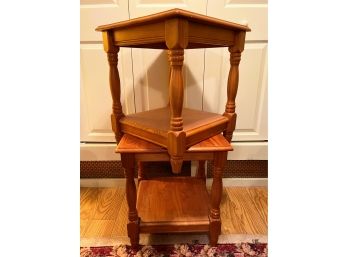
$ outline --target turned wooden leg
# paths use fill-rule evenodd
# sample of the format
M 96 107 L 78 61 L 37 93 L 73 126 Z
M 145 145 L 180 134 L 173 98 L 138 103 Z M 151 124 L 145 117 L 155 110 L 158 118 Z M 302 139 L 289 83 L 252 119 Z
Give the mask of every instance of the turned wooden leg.
M 134 180 L 134 167 L 135 165 L 134 154 L 121 154 L 121 158 L 122 164 L 125 170 L 126 184 L 126 196 L 128 207 L 128 221 L 127 228 L 128 236 L 130 239 L 131 245 L 133 248 L 137 248 L 139 244 L 139 219 L 136 207 L 137 195 L 136 190 L 136 186 Z
M 235 39 L 235 45 L 229 47 L 230 57 L 230 68 L 227 85 L 227 102 L 225 108 L 224 116 L 226 116 L 229 120 L 227 127 L 223 134 L 228 142 L 231 142 L 234 130 L 235 130 L 237 115 L 235 111 L 236 104 L 235 103 L 238 88 L 239 76 L 239 65 L 241 58 L 241 53 L 244 49 L 245 33 L 238 33 Z
M 231 142 L 233 134 L 233 132 L 235 129 L 237 115 L 235 112 L 235 106 L 236 108 L 235 100 L 238 88 L 239 72 L 239 64 L 241 57 L 241 52 L 237 50 L 232 47 L 229 47 L 230 55 L 230 64 L 231 64 L 228 78 L 227 89 L 227 101 L 225 109 L 224 116 L 228 117 L 229 121 L 227 127 L 227 128 L 224 132 L 225 139 L 229 142 Z
M 119 74 L 117 66 L 118 64 L 118 57 L 119 47 L 115 46 L 113 39 L 113 35 L 107 32 L 103 32 L 103 39 L 104 49 L 107 53 L 109 66 L 109 81 L 112 98 L 113 102 L 112 107 L 113 112 L 111 115 L 111 120 L 112 128 L 115 134 L 117 144 L 122 138 L 122 134 L 120 123 L 120 119 L 124 116 L 120 99 L 121 95 L 120 82 Z
M 227 157 L 227 152 L 215 152 L 214 155 L 213 181 L 211 191 L 211 197 L 209 218 L 210 222 L 210 232 L 209 230 L 210 238 L 210 245 L 214 246 L 218 243 L 218 238 L 221 232 L 220 206 L 221 199 L 222 193 L 222 176 L 223 168 L 225 164 Z
M 188 20 L 173 18 L 165 21 L 165 42 L 168 49 L 168 55 L 170 67 L 169 97 L 171 115 L 170 122 L 170 129 L 168 137 L 168 152 L 172 158 L 170 160 L 173 173 L 180 173 L 183 161 L 183 155 L 186 146 L 185 143 L 186 133 L 182 134 L 183 130 L 183 119 L 182 115 L 183 97 L 184 90 L 182 69 L 184 57 L 184 50 L 188 45 Z
M 170 80 L 169 85 L 170 107 L 171 111 L 170 130 L 173 131 L 180 131 L 183 129 L 182 106 L 183 108 L 183 78 L 182 69 L 184 57 L 184 49 L 176 49 L 174 50 L 168 50 L 169 54 L 168 54 L 170 66 Z
M 171 142 L 168 146 L 168 150 L 171 156 L 171 160 L 172 169 L 174 173 L 180 173 L 183 161 L 183 153 L 185 149 L 185 145 L 183 143 L 183 134 L 181 133 L 183 129 L 183 119 L 182 115 L 183 101 L 183 93 L 184 89 L 182 69 L 184 57 L 184 49 L 172 49 L 168 51 L 168 55 L 170 66 L 169 96 L 171 114 L 170 123 L 170 136 L 173 140 Z
M 169 64 L 168 69 L 168 76 L 169 74 L 168 79 L 168 85 L 170 85 L 169 81 L 170 83 L 171 71 L 171 67 Z M 170 94 L 168 94 L 168 101 L 167 105 L 170 109 Z M 167 55 L 169 61 L 170 59 L 170 51 L 167 51 Z M 168 88 L 169 89 L 168 92 L 170 92 L 170 89 Z
M 140 181 L 144 179 L 145 179 L 144 167 L 142 166 L 144 166 L 143 162 L 140 161 L 136 164 L 138 164 L 138 186 L 140 182 Z
M 181 172 L 182 165 L 183 161 L 183 157 L 185 150 L 186 138 L 186 134 L 184 131 L 178 132 L 174 132 L 170 131 L 172 132 L 168 132 L 168 141 L 167 146 L 168 144 L 168 152 L 170 156 L 170 161 L 173 173 L 177 174 Z
M 205 181 L 206 180 L 205 169 L 205 165 L 206 161 L 205 160 L 201 160 L 198 162 L 198 166 L 196 172 L 196 177 L 199 178 L 200 178 Z

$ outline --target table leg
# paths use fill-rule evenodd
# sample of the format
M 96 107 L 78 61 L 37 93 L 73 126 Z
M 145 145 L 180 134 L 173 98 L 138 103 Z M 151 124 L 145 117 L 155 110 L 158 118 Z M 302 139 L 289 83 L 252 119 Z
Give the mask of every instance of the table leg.
M 107 53 L 109 66 L 109 81 L 112 98 L 113 102 L 112 107 L 113 112 L 111 115 L 111 122 L 113 131 L 115 134 L 116 142 L 119 143 L 121 139 L 123 134 L 121 130 L 120 119 L 125 116 L 122 109 L 121 100 L 120 102 L 121 97 L 120 80 L 118 68 L 117 69 L 118 63 L 118 57 L 119 47 L 114 45 L 114 39 L 112 33 L 108 32 L 103 32 L 103 41 L 104 49 Z
M 126 184 L 126 197 L 128 205 L 128 220 L 127 229 L 128 235 L 130 239 L 131 245 L 133 248 L 137 248 L 139 244 L 139 219 L 136 207 L 137 196 L 135 183 L 134 180 L 134 169 L 135 163 L 134 154 L 121 154 L 121 158 L 122 164 L 125 170 Z
M 140 181 L 146 179 L 145 176 L 144 169 L 143 165 L 144 166 L 143 162 L 139 161 L 138 162 L 138 184 L 139 186 Z
M 224 135 L 227 141 L 231 142 L 234 130 L 235 130 L 237 115 L 235 111 L 236 106 L 235 101 L 238 88 L 239 76 L 239 65 L 241 58 L 241 53 L 244 49 L 245 36 L 245 32 L 239 32 L 235 39 L 235 45 L 229 47 L 230 57 L 230 68 L 227 85 L 227 100 L 225 108 L 224 116 L 226 116 L 229 120 L 226 130 L 224 131 Z
M 168 150 L 171 156 L 170 160 L 172 167 L 172 171 L 177 174 L 181 172 L 181 169 L 183 161 L 183 153 L 185 149 L 185 141 L 186 135 L 183 131 L 183 119 L 182 115 L 183 101 L 184 87 L 182 70 L 184 58 L 184 49 L 168 49 L 168 55 L 170 67 L 169 95 L 170 107 L 171 114 L 170 123 L 170 131 L 168 134 L 168 138 L 169 142 L 168 146 Z
M 222 193 L 222 176 L 223 168 L 225 164 L 227 157 L 227 152 L 215 152 L 214 155 L 213 181 L 211 191 L 211 198 L 209 218 L 210 222 L 210 227 L 209 231 L 210 237 L 210 245 L 213 246 L 217 245 L 218 237 L 221 232 L 220 206 L 221 199 Z
M 198 162 L 198 166 L 196 172 L 196 177 L 199 178 L 200 178 L 205 181 L 206 180 L 205 169 L 205 165 L 206 161 L 205 160 L 201 160 Z

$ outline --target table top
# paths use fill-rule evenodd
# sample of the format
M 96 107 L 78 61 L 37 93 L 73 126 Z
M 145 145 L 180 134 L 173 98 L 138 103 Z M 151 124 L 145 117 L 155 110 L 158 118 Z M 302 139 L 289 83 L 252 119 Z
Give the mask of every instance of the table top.
M 154 14 L 129 20 L 100 26 L 95 29 L 103 33 L 104 48 L 109 49 L 113 46 L 158 49 L 188 49 L 218 47 L 227 47 L 235 45 L 244 45 L 245 33 L 251 29 L 248 26 L 222 20 L 204 15 L 199 14 L 179 9 L 174 9 Z
M 115 152 L 120 153 L 166 153 L 168 150 L 160 146 L 147 141 L 128 134 L 124 134 L 115 151 Z M 232 151 L 233 149 L 230 143 L 224 138 L 222 134 L 219 134 L 200 142 L 192 146 L 185 151 L 191 153 L 204 152 L 209 152 Z
M 125 117 L 121 119 L 120 123 L 124 125 L 129 125 L 138 128 L 142 128 L 155 134 L 167 138 L 167 135 L 170 130 L 170 125 L 171 111 L 168 105 L 163 108 L 159 108 L 141 112 L 130 114 Z M 183 131 L 185 131 L 187 136 L 190 136 L 191 134 L 195 134 L 195 131 L 207 125 L 220 124 L 225 124 L 229 121 L 226 117 L 220 114 L 187 108 L 182 108 L 183 126 Z
M 125 28 L 140 25 L 162 21 L 173 18 L 182 18 L 186 20 L 202 24 L 206 24 L 215 26 L 227 29 L 236 30 L 247 31 L 251 31 L 248 26 L 226 21 L 208 16 L 188 11 L 176 8 L 170 10 L 149 15 L 128 20 L 99 26 L 96 29 L 96 31 L 104 31 Z

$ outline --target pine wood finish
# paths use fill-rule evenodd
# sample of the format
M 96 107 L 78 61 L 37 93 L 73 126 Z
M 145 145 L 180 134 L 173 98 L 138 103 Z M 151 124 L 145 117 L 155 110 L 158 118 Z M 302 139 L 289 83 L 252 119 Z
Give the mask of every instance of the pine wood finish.
M 140 227 L 140 232 L 147 233 L 189 232 L 195 231 L 198 232 L 205 232 L 209 230 L 208 208 L 209 198 L 205 185 L 205 181 L 195 178 L 176 177 L 178 178 L 160 178 L 142 181 L 139 186 L 138 193 L 137 209 L 141 218 Z
M 134 180 L 134 168 L 135 164 L 134 159 L 134 154 L 123 154 L 122 159 L 121 157 L 122 164 L 125 169 L 126 185 L 126 197 L 128 205 L 128 221 L 127 227 L 128 235 L 130 239 L 132 245 L 137 245 L 139 240 L 139 220 L 138 213 L 136 207 L 137 198 L 136 195 L 136 188 Z
M 165 148 L 147 141 L 138 138 L 128 134 L 125 134 L 115 150 L 116 153 L 124 154 L 129 153 L 135 154 L 135 160 L 142 159 L 140 160 L 144 159 L 140 156 L 147 153 L 152 153 L 165 154 L 168 152 Z M 233 147 L 225 139 L 221 134 L 212 137 L 208 139 L 198 143 L 190 147 L 184 154 L 198 153 L 215 152 L 219 152 L 232 151 Z M 163 161 L 167 161 L 169 157 L 167 153 L 167 155 Z M 213 153 L 211 153 L 209 159 L 213 159 Z M 148 161 L 152 161 L 149 158 Z
M 197 168 L 196 173 L 196 177 L 199 178 L 203 179 L 205 182 L 206 178 L 205 169 L 205 165 L 206 161 L 202 160 L 204 161 L 199 161 L 199 166 Z
M 127 204 L 124 188 L 82 188 L 80 190 L 80 238 L 108 238 L 123 237 L 127 236 L 127 228 L 128 217 Z M 267 235 L 268 231 L 268 200 L 266 187 L 225 187 L 223 190 L 220 208 L 221 226 L 221 235 L 234 234 Z
M 129 115 L 124 119 L 119 122 L 122 124 L 123 130 L 126 134 L 130 134 L 167 148 L 168 132 L 170 130 L 171 112 L 170 107 L 166 107 L 152 110 Z M 219 131 L 221 133 L 224 129 L 228 120 L 227 118 L 218 114 L 201 111 L 185 108 L 182 109 L 183 124 L 183 129 L 185 133 L 185 138 L 186 146 L 189 147 L 201 141 L 197 136 L 197 132 L 204 133 L 207 138 L 216 135 L 215 131 Z
M 224 130 L 224 135 L 228 141 L 232 141 L 233 131 L 235 130 L 237 115 L 235 112 L 235 108 L 236 106 L 235 101 L 237 93 L 239 76 L 239 65 L 241 58 L 241 52 L 244 50 L 245 36 L 239 33 L 235 36 L 235 45 L 229 47 L 230 57 L 230 69 L 228 78 L 227 89 L 227 101 L 225 109 L 224 116 L 229 117 L 229 122 L 227 127 L 225 131 Z
M 235 107 L 235 101 L 238 85 L 238 67 L 240 55 L 244 48 L 245 33 L 251 29 L 245 26 L 178 9 L 174 9 L 165 12 L 116 23 L 100 26 L 95 30 L 103 32 L 104 47 L 109 56 L 110 74 L 110 85 L 113 98 L 113 109 L 112 124 L 118 143 L 124 133 L 128 133 L 160 145 L 168 149 L 173 172 L 180 173 L 184 154 L 187 148 L 199 142 L 222 132 L 223 131 L 227 140 L 231 141 L 236 120 Z M 153 120 L 158 113 L 152 112 L 149 125 L 142 119 L 143 113 L 134 114 L 130 117 L 123 114 L 120 102 L 120 86 L 117 65 L 113 60 L 117 58 L 118 47 L 132 47 L 162 49 L 168 49 L 168 57 L 170 65 L 169 100 L 169 112 L 160 118 L 165 120 L 167 129 L 158 129 L 158 124 Z M 211 117 L 210 113 L 202 112 L 203 118 L 192 124 L 189 131 L 185 125 L 185 116 L 183 108 L 183 101 L 184 89 L 182 70 L 184 58 L 184 49 L 203 48 L 208 47 L 229 47 L 231 54 L 231 67 L 227 90 L 228 98 L 224 115 L 216 118 L 212 123 L 205 122 L 206 117 Z M 158 109 L 159 113 L 165 113 Z
M 210 235 L 211 245 L 216 245 L 218 240 L 218 235 L 220 235 L 221 231 L 220 207 L 220 205 L 222 194 L 222 176 L 223 168 L 227 159 L 227 152 L 218 153 L 214 151 L 214 162 L 213 177 L 213 181 L 211 191 L 211 195 L 210 206 L 211 204 L 209 215 L 210 225 L 210 229 L 209 231 Z
M 139 182 L 139 188 L 136 190 L 133 178 L 134 174 L 134 165 L 135 161 L 165 161 L 171 158 L 166 149 L 157 145 L 125 133 L 117 147 L 116 152 L 121 154 L 121 158 L 125 171 L 127 180 L 126 189 L 127 200 L 129 208 L 129 220 L 127 228 L 132 247 L 137 247 L 139 239 L 139 232 L 144 233 L 191 232 L 208 232 L 210 237 L 210 243 L 215 246 L 221 231 L 220 206 L 222 190 L 222 177 L 223 167 L 227 158 L 227 152 L 233 149 L 230 144 L 221 134 L 216 135 L 189 148 L 183 154 L 183 160 L 200 160 L 200 171 L 196 178 L 181 177 L 173 178 L 162 178 L 147 180 L 144 179 L 143 173 Z M 204 169 L 204 160 L 214 160 L 213 183 L 211 193 L 209 198 L 205 184 Z
M 122 110 L 122 106 L 120 100 L 121 95 L 120 82 L 119 73 L 117 68 L 118 62 L 118 57 L 119 47 L 114 45 L 112 42 L 112 37 L 107 33 L 103 32 L 103 43 L 105 52 L 107 53 L 109 65 L 109 79 L 110 89 L 113 101 L 111 119 L 112 129 L 115 134 L 116 142 L 119 142 L 122 136 L 122 133 L 119 121 L 124 115 Z
M 125 21 L 104 25 L 97 27 L 95 31 L 112 31 L 115 36 L 115 43 L 121 46 L 125 46 L 160 49 L 171 48 L 179 45 L 184 48 L 190 49 L 195 48 L 223 46 L 228 46 L 233 44 L 233 37 L 234 31 L 251 31 L 249 27 L 215 18 L 176 8 L 174 9 Z M 219 35 L 214 35 L 210 32 L 218 32 Z M 180 42 L 177 45 L 173 42 Z M 167 30 L 168 27 L 173 30 Z

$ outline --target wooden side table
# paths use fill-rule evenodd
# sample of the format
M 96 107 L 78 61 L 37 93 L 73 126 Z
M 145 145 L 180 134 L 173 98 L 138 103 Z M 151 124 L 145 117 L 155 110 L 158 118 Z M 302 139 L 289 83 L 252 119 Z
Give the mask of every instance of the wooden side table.
M 179 9 L 175 9 L 126 21 L 100 26 L 95 30 L 103 32 L 103 39 L 104 49 L 107 53 L 110 69 L 109 77 L 113 103 L 112 126 L 118 143 L 124 134 L 130 134 L 139 138 L 149 141 L 166 148 L 170 156 L 171 167 L 174 173 L 180 172 L 184 154 L 187 148 L 196 144 L 201 141 L 223 132 L 227 142 L 231 141 L 236 122 L 235 101 L 238 85 L 238 69 L 241 58 L 241 53 L 244 49 L 246 31 L 250 31 L 249 27 L 186 11 Z M 168 107 L 133 114 L 125 116 L 120 101 L 120 81 L 117 67 L 119 47 L 128 47 L 162 49 L 167 49 L 170 66 L 169 96 L 170 102 Z M 227 100 L 224 115 L 183 108 L 183 98 L 184 90 L 182 69 L 184 58 L 184 49 L 208 48 L 213 47 L 228 47 L 231 65 L 227 85 Z
M 166 161 L 170 160 L 170 156 L 165 148 L 135 137 L 131 135 L 125 134 L 119 142 L 116 152 L 121 154 L 121 158 L 122 164 L 125 170 L 126 182 L 126 195 L 129 211 L 127 229 L 132 247 L 137 247 L 139 243 L 139 233 L 196 232 L 208 232 L 210 237 L 210 244 L 214 246 L 218 242 L 218 237 L 221 231 L 220 206 L 222 190 L 222 173 L 227 157 L 227 152 L 233 150 L 229 142 L 220 134 L 212 137 L 188 148 L 183 155 L 183 160 L 200 160 L 200 166 L 196 177 L 180 177 L 158 178 L 147 180 L 142 178 L 141 173 L 137 191 L 134 179 L 134 169 L 136 161 Z M 202 164 L 206 160 L 214 160 L 213 176 L 213 180 L 210 197 L 207 191 L 203 172 L 204 170 Z

